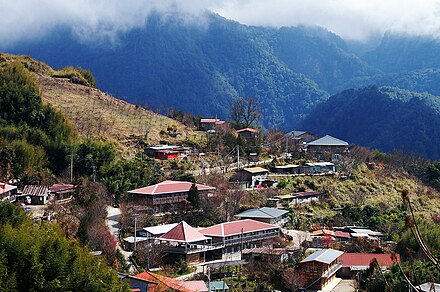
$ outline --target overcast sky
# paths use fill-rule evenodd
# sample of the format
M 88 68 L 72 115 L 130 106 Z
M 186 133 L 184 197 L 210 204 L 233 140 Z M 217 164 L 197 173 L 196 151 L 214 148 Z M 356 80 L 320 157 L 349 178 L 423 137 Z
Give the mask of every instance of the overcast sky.
M 71 25 L 79 35 L 86 37 L 91 35 L 114 36 L 116 32 L 124 31 L 137 26 L 142 26 L 151 11 L 156 10 L 166 14 L 172 11 L 179 11 L 186 22 L 203 23 L 203 12 L 208 9 L 228 18 L 233 19 L 245 24 L 272 26 L 318 25 L 324 27 L 346 39 L 365 40 L 372 36 L 389 31 L 414 35 L 431 35 L 440 38 L 440 0 L 215 0 L 138 0 L 0 0 L 0 44 L 7 44 L 23 38 L 33 38 L 44 37 L 49 30 L 59 25 Z

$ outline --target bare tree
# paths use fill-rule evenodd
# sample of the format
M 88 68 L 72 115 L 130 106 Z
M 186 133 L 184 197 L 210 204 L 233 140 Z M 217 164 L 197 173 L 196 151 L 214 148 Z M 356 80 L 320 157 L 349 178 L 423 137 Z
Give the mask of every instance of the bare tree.
M 262 117 L 260 111 L 260 105 L 258 101 L 252 97 L 248 97 L 244 98 L 240 97 L 233 101 L 231 108 L 231 119 L 236 123 L 245 127 L 248 127 L 258 120 Z

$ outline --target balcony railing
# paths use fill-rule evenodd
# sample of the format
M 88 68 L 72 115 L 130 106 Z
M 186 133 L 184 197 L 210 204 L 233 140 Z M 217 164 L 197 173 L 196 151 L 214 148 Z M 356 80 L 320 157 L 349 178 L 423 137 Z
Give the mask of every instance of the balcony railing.
M 337 264 L 332 267 L 323 274 L 321 278 L 328 278 L 330 277 L 335 273 L 341 268 L 343 264 L 342 262 L 338 262 Z

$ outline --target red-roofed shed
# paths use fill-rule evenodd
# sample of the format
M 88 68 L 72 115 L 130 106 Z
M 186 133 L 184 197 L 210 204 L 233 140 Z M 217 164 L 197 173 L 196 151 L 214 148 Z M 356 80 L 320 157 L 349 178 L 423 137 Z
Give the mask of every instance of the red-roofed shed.
M 386 270 L 390 268 L 394 263 L 393 259 L 391 254 L 378 254 L 356 253 L 345 253 L 339 258 L 342 263 L 342 268 L 340 271 L 340 277 L 351 277 L 355 272 L 365 270 L 370 267 L 371 262 L 376 258 L 382 270 Z M 400 261 L 400 255 L 396 254 L 397 261 Z

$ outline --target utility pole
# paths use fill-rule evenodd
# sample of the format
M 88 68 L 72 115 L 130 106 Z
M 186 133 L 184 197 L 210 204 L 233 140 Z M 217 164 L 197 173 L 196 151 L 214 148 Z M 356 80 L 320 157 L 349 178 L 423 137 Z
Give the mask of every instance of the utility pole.
M 70 155 L 70 182 L 73 183 L 73 156 L 74 158 L 73 151 Z
M 93 173 L 93 181 L 96 182 L 96 166 L 94 165 L 92 165 Z
M 238 144 L 237 146 L 237 170 L 239 170 L 240 166 L 240 149 Z
M 135 228 L 134 237 L 134 251 L 136 251 L 137 238 L 136 234 L 137 228 L 137 219 L 139 215 L 140 214 L 135 213 L 131 215 L 134 217 L 134 230 Z
M 288 137 L 286 134 L 285 148 L 286 157 L 287 159 L 288 147 Z
M 210 266 L 207 266 L 208 278 L 208 291 L 210 292 L 211 290 L 211 283 L 210 270 Z

